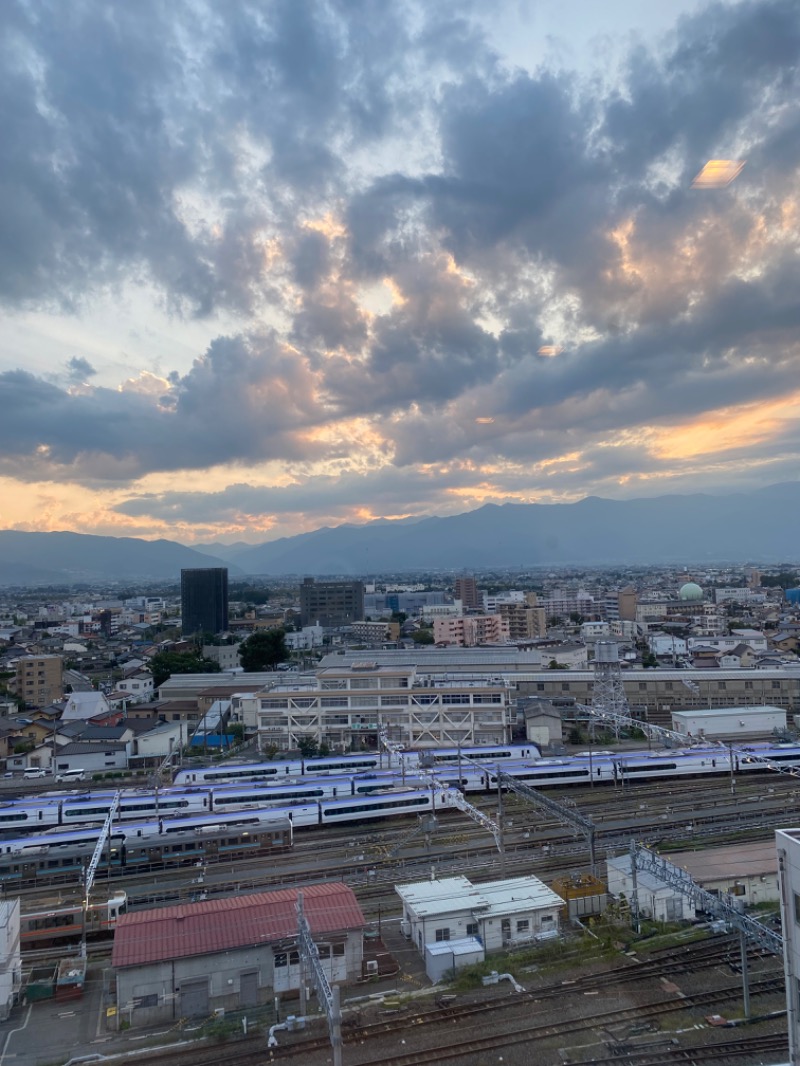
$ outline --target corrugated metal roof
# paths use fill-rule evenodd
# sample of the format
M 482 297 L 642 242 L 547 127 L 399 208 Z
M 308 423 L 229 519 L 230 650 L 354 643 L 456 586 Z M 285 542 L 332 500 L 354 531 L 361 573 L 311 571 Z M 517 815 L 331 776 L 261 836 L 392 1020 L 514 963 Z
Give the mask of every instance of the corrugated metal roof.
M 535 876 L 527 876 L 474 885 L 465 877 L 446 878 L 441 880 L 420 882 L 396 887 L 396 891 L 409 909 L 419 918 L 462 911 L 468 908 L 474 912 L 479 910 L 484 914 L 504 914 L 536 908 L 559 907 L 563 905 L 563 900 Z
M 126 914 L 119 919 L 115 931 L 112 966 L 123 967 L 151 964 L 172 959 L 208 954 L 255 945 L 274 943 L 293 938 L 297 931 L 297 889 L 288 889 L 212 900 Z M 365 920 L 352 890 L 341 882 L 310 886 L 303 889 L 304 911 L 313 936 L 363 928 Z

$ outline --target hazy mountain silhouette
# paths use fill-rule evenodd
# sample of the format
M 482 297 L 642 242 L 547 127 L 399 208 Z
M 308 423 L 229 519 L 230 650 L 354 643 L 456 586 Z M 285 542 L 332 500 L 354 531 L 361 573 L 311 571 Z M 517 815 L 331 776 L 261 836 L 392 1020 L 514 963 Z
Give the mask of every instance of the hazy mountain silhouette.
M 181 568 L 222 566 L 227 565 L 217 558 L 169 540 L 146 541 L 135 538 L 117 538 L 67 532 L 21 532 L 8 530 L 0 532 L 0 585 L 31 585 L 138 579 L 179 580 Z
M 236 553 L 237 566 L 252 574 L 362 574 L 398 570 L 570 564 L 637 563 L 731 560 L 792 560 L 800 555 L 796 532 L 800 524 L 800 483 L 792 482 L 730 495 L 677 495 L 617 501 L 592 496 L 572 504 L 489 504 L 473 511 L 449 517 L 429 517 L 413 523 L 381 520 L 360 526 L 344 525 L 280 539 Z
M 232 577 L 259 574 L 359 575 L 397 570 L 450 569 L 576 564 L 747 561 L 795 561 L 800 554 L 796 535 L 800 524 L 800 481 L 729 495 L 676 495 L 620 501 L 589 497 L 572 504 L 491 504 L 459 515 L 394 521 L 382 519 L 366 524 L 326 528 L 258 545 L 202 545 L 219 553 L 211 555 L 169 540 L 150 541 L 63 532 L 39 533 L 0 531 L 0 584 L 15 585 L 139 579 L 178 580 L 181 568 L 227 565 Z

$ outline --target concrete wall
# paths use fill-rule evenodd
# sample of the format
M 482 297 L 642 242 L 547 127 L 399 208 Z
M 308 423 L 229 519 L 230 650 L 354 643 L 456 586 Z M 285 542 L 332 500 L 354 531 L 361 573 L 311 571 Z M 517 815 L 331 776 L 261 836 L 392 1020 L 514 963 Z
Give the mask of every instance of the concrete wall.
M 295 947 L 279 950 L 275 945 L 263 945 L 135 967 L 117 969 L 116 973 L 117 1005 L 116 1026 L 127 1021 L 132 1027 L 166 1023 L 181 1018 L 181 986 L 208 978 L 209 1014 L 216 1009 L 237 1010 L 250 1005 L 241 1003 L 242 975 L 258 972 L 258 1004 L 271 1001 L 275 993 L 299 990 L 299 962 L 294 962 Z M 360 976 L 363 956 L 363 941 L 360 931 L 349 934 L 344 943 L 344 955 L 338 955 L 328 942 L 320 940 L 320 950 L 329 980 L 333 983 L 344 983 Z

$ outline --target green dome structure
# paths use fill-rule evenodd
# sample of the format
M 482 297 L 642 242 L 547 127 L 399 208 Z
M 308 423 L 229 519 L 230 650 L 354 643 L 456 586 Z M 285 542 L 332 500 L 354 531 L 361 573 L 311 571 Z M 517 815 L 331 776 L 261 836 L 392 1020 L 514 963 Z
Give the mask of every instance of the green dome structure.
M 703 600 L 703 591 L 701 587 L 694 582 L 687 582 L 679 589 L 679 600 L 686 602 L 696 602 Z

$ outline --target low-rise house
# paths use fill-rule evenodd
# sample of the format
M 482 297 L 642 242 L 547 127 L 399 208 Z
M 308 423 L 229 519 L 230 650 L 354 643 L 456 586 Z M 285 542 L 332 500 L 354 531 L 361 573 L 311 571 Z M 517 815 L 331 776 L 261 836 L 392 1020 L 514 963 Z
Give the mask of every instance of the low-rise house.
M 298 889 L 286 889 L 128 913 L 120 918 L 116 926 L 112 962 L 116 972 L 117 1020 L 133 1026 L 167 1023 L 181 1018 L 209 1016 L 214 1010 L 238 1010 L 271 1001 L 277 996 L 297 991 L 300 986 L 300 962 L 297 945 L 298 923 Z M 351 889 L 340 882 L 307 886 L 302 890 L 304 914 L 331 985 L 354 981 L 362 974 L 364 917 Z
M 151 700 L 153 695 L 153 677 L 148 673 L 140 672 L 117 682 L 115 686 L 115 692 L 126 695 L 129 703 L 145 703 Z
M 117 741 L 97 742 L 88 742 L 76 741 L 57 749 L 53 769 L 56 774 L 69 770 L 81 769 L 87 771 L 87 773 L 127 769 L 129 744 Z
M 73 692 L 68 696 L 62 717 L 63 722 L 76 719 L 87 720 L 101 714 L 106 714 L 110 712 L 108 701 L 102 692 L 92 690 L 87 692 Z

